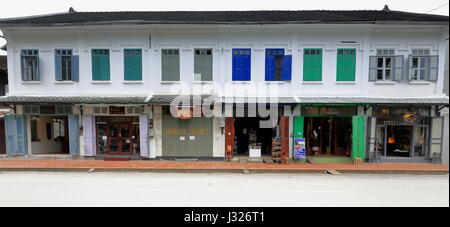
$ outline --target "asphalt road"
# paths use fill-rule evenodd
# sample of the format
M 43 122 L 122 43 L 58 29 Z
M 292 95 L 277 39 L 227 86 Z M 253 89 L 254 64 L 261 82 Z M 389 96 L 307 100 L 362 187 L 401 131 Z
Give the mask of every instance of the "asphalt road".
M 7 206 L 164 206 L 240 206 L 264 207 L 269 206 L 444 206 L 449 207 L 449 175 L 388 175 L 354 174 L 333 175 L 319 174 L 204 174 L 158 173 L 88 173 L 0 172 L 0 207 Z

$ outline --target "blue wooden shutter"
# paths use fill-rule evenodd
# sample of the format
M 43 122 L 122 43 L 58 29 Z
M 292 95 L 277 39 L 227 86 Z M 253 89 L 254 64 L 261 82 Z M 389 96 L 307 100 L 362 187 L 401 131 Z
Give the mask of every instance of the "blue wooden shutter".
M 76 115 L 68 115 L 69 138 L 69 147 L 70 155 L 79 155 L 79 123 L 78 116 Z
M 439 60 L 439 56 L 429 56 L 428 73 L 429 71 L 429 81 L 435 82 L 438 80 L 438 76 Z
M 248 54 L 243 55 L 242 60 L 242 79 L 246 81 L 250 81 L 251 79 L 251 57 L 250 50 L 248 50 Z
M 241 79 L 241 55 L 240 57 L 239 53 L 235 53 L 235 50 L 233 50 L 232 65 L 233 70 L 232 73 L 232 80 L 235 81 L 240 81 Z M 237 50 L 236 52 L 238 52 Z
M 26 68 L 25 57 L 21 52 L 21 75 L 22 81 L 26 81 L 27 80 L 26 77 L 26 70 L 27 72 Z
M 291 81 L 292 77 L 292 55 L 287 55 L 283 56 L 283 64 L 282 79 L 284 81 Z
M 78 81 L 79 79 L 79 56 L 71 56 L 71 65 L 72 63 L 71 77 L 73 81 Z
M 17 152 L 16 155 L 27 155 L 28 151 L 27 150 L 27 143 L 26 116 L 18 115 L 16 115 L 16 140 L 17 144 L 16 149 Z
M 266 81 L 274 81 L 275 68 L 274 64 L 275 58 L 275 56 L 270 54 L 266 54 L 265 71 L 265 77 Z
M 36 76 L 34 80 L 35 81 L 40 81 L 40 59 L 39 54 L 38 52 L 35 58 L 36 58 Z
M 15 115 L 6 115 L 5 118 L 5 129 L 6 149 L 6 154 L 9 155 L 16 155 L 16 119 Z
M 57 81 L 61 81 L 62 79 L 62 56 L 57 54 L 55 56 L 55 78 Z

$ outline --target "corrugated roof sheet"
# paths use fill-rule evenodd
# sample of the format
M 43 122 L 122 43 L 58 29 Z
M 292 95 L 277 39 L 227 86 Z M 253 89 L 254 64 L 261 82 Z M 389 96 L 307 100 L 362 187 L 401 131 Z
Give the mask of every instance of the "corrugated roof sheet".
M 142 104 L 146 103 L 147 96 L 4 96 L 0 98 L 0 103 L 74 103 L 72 104 L 81 103 L 104 103 L 108 104 L 119 103 L 142 103 Z
M 221 103 L 235 103 L 239 104 L 246 103 L 257 103 L 300 104 L 376 104 L 424 104 L 449 105 L 449 97 L 445 96 L 437 97 L 316 97 L 280 97 L 276 98 L 266 97 L 221 97 L 204 95 L 199 96 L 156 95 L 151 97 L 145 96 L 4 96 L 0 97 L 0 103 L 54 103 L 93 104 L 98 103 L 113 104 L 115 103 L 124 104 L 128 103 L 133 104 L 170 105 L 176 99 L 184 101 L 183 105 L 193 105 L 197 102 L 204 103 L 212 103 L 216 102 Z
M 412 13 L 408 12 L 384 10 L 300 10 L 298 11 L 160 11 L 106 12 L 72 12 L 25 17 L 0 19 L 0 26 L 6 27 L 11 26 L 46 26 L 77 25 L 100 24 L 121 24 L 125 23 L 136 24 L 269 24 L 292 23 L 366 23 L 403 22 L 440 22 L 448 25 L 448 16 Z

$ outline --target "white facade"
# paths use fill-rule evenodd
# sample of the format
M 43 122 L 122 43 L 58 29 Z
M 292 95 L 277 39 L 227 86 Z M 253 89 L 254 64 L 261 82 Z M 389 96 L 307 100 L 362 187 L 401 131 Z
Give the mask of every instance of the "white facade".
M 203 94 L 249 90 L 255 86 L 259 88 L 275 84 L 279 87 L 278 96 L 320 96 L 407 97 L 444 97 L 444 66 L 446 61 L 444 39 L 449 36 L 445 26 L 409 26 L 309 25 L 226 26 L 193 26 L 172 25 L 170 26 L 105 26 L 16 29 L 5 29 L 4 33 L 8 40 L 9 96 L 33 95 L 50 96 L 131 95 L 176 94 L 175 90 L 191 90 L 199 82 L 193 82 L 194 60 L 193 49 L 198 48 L 213 48 L 213 80 L 215 84 L 208 82 L 202 83 Z M 369 64 L 369 56 L 376 55 L 376 50 L 383 48 L 395 49 L 395 55 L 405 55 L 405 72 L 408 56 L 415 47 L 429 49 L 431 55 L 439 55 L 439 78 L 437 82 L 410 82 L 406 80 L 399 82 L 368 82 Z M 284 48 L 286 54 L 292 55 L 292 81 L 280 82 L 265 82 L 265 48 Z M 73 49 L 75 55 L 80 55 L 80 82 L 55 81 L 54 50 L 61 48 Z M 356 80 L 352 82 L 336 82 L 336 74 L 337 48 L 357 48 Z M 323 48 L 323 79 L 319 82 L 303 82 L 303 48 Z M 165 48 L 180 48 L 180 79 L 183 85 L 177 82 L 161 82 L 161 51 Z M 232 82 L 232 48 L 251 48 L 251 82 Z M 138 82 L 124 82 L 124 61 L 123 52 L 125 48 L 143 48 L 143 80 Z M 25 82 L 21 80 L 20 53 L 22 49 L 39 49 L 41 82 Z M 91 49 L 104 48 L 110 49 L 111 81 L 92 81 Z M 250 96 L 268 96 L 259 93 Z

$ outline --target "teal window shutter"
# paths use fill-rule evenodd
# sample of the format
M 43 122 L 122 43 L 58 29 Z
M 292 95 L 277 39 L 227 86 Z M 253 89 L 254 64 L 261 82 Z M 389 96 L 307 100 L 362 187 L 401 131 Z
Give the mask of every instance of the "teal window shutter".
M 322 49 L 306 49 L 305 48 L 304 53 L 303 80 L 306 81 L 322 81 Z
M 125 49 L 124 52 L 124 80 L 133 81 L 137 81 L 142 80 L 142 50 L 140 49 Z
M 92 52 L 92 78 L 93 80 L 102 81 L 106 81 L 110 80 L 110 59 L 109 50 L 107 49 L 93 49 Z
M 356 49 L 338 49 L 337 58 L 337 76 L 336 80 L 339 81 L 355 81 L 356 69 Z
M 26 116 L 20 115 L 16 115 L 16 144 L 17 142 L 16 151 L 17 151 L 16 155 L 27 155 L 28 151 L 27 150 L 27 133 L 26 120 Z

